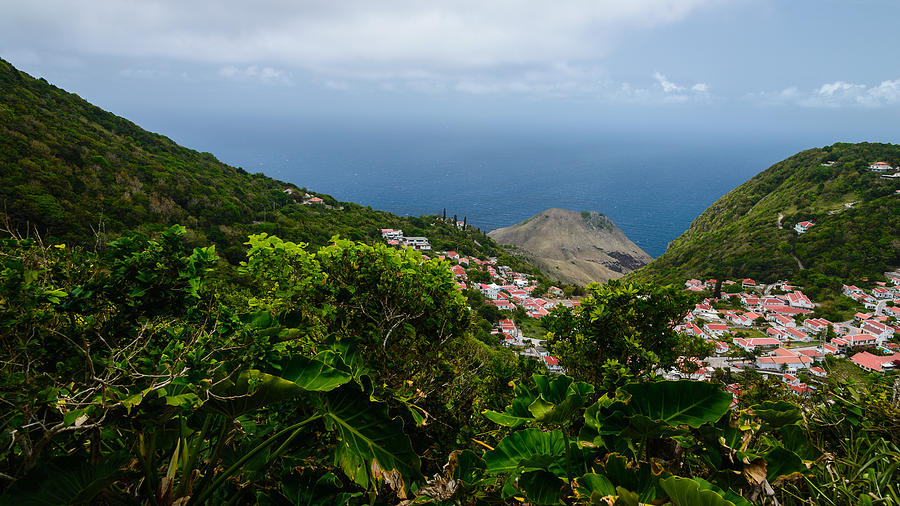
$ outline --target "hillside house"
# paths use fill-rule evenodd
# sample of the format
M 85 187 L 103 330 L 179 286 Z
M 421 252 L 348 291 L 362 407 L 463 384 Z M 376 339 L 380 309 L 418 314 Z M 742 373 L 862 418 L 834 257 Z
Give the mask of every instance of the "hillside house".
M 548 355 L 541 357 L 548 371 L 559 373 L 561 373 L 565 370 L 560 366 L 557 358 Z
M 883 373 L 897 369 L 900 364 L 900 352 L 889 356 L 879 356 L 866 352 L 861 352 L 852 356 L 850 360 L 855 364 L 864 370 L 871 372 Z
M 816 366 L 809 368 L 809 372 L 814 375 L 820 377 L 826 377 L 827 375 L 826 371 L 820 367 Z
M 885 300 L 894 298 L 895 294 L 891 289 L 879 287 L 872 290 L 872 295 L 877 299 Z
M 796 328 L 785 327 L 784 331 L 786 335 L 784 336 L 793 341 L 807 342 L 811 340 L 810 336 L 804 332 Z
M 804 221 L 796 224 L 794 229 L 798 234 L 802 234 L 808 231 L 808 229 L 814 226 L 814 223 L 809 221 Z
M 803 322 L 802 327 L 810 332 L 814 334 L 818 334 L 827 330 L 828 326 L 832 326 L 833 329 L 835 325 L 831 322 L 823 318 L 809 318 Z
M 709 334 L 713 336 L 720 337 L 729 331 L 729 330 L 726 324 L 708 323 L 703 326 L 705 331 Z
M 860 326 L 860 330 L 864 333 L 869 334 L 876 337 L 879 343 L 892 338 L 894 335 L 894 329 L 886 324 L 876 321 L 868 320 Z
M 782 327 L 797 327 L 796 323 L 794 319 L 784 315 L 776 314 L 770 314 L 765 317 L 771 324 Z
M 396 230 L 392 229 L 381 229 L 381 234 L 384 239 L 390 240 L 394 240 L 398 241 L 403 238 L 403 231 L 400 229 Z
M 805 369 L 811 366 L 812 362 L 811 358 L 791 351 L 783 348 L 777 348 L 767 356 L 759 357 L 756 362 L 759 369 L 778 370 L 784 368 L 791 370 Z
M 785 334 L 784 330 L 773 327 L 769 327 L 766 332 L 767 336 L 782 341 L 784 341 L 788 339 Z
M 497 300 L 492 300 L 486 301 L 486 304 L 493 305 L 500 310 L 512 311 L 516 308 L 512 303 L 507 300 L 501 299 Z
M 869 334 L 857 334 L 841 337 L 843 338 L 838 338 L 832 340 L 833 344 L 838 339 L 844 340 L 847 344 L 847 348 L 853 348 L 875 346 L 878 340 L 877 337 Z
M 766 348 L 774 348 L 780 346 L 781 342 L 777 339 L 773 338 L 752 338 L 748 339 L 740 338 L 733 339 L 733 344 L 749 352 L 753 352 L 757 348 L 765 349 Z
M 750 278 L 746 278 L 742 280 L 742 288 L 746 289 L 751 288 L 755 288 L 756 286 L 756 282 Z
M 810 300 L 806 295 L 799 291 L 794 291 L 794 292 L 786 294 L 787 300 L 788 298 L 788 303 L 791 307 L 809 309 L 813 309 L 814 306 Z
M 890 172 L 894 170 L 892 166 L 885 162 L 875 162 L 868 167 L 869 171 L 874 172 Z
M 405 237 L 401 239 L 401 243 L 403 246 L 410 247 L 416 250 L 421 251 L 426 251 L 432 249 L 430 243 L 426 237 Z
M 850 297 L 855 294 L 862 294 L 865 292 L 860 288 L 853 285 L 842 285 L 842 293 L 847 296 Z

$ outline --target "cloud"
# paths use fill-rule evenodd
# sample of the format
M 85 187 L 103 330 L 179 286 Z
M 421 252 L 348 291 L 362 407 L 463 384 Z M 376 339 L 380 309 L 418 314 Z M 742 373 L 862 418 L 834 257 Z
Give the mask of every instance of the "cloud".
M 236 81 L 252 81 L 264 84 L 278 84 L 287 85 L 292 84 L 289 74 L 284 71 L 269 67 L 260 67 L 253 65 L 241 68 L 232 65 L 220 68 L 217 75 Z
M 766 105 L 795 105 L 814 108 L 832 108 L 853 107 L 874 108 L 900 105 L 900 79 L 895 80 L 886 80 L 877 85 L 870 85 L 840 81 L 823 84 L 816 88 L 804 92 L 795 87 L 791 87 L 775 92 L 768 92 L 754 93 L 747 96 L 749 100 Z
M 684 91 L 684 87 L 676 85 L 676 84 L 668 80 L 665 76 L 658 72 L 655 72 L 653 76 L 655 80 L 659 83 L 665 93 L 679 93 Z
M 528 73 L 566 64 L 594 66 L 616 48 L 625 34 L 679 22 L 699 9 L 722 0 L 493 0 L 445 0 L 437 3 L 414 0 L 343 0 L 339 2 L 264 0 L 249 2 L 242 0 L 150 0 L 126 3 L 119 0 L 43 0 L 36 2 L 23 2 L 0 17 L 0 45 L 28 47 L 44 53 L 65 52 L 80 56 L 143 58 L 147 60 L 211 65 L 224 78 L 284 82 L 288 69 L 311 75 L 321 82 L 379 81 L 381 85 L 394 81 L 427 88 L 455 88 L 468 92 L 490 92 L 493 87 L 472 81 L 483 75 L 508 78 L 508 86 L 535 86 Z M 409 78 L 416 74 L 433 77 Z

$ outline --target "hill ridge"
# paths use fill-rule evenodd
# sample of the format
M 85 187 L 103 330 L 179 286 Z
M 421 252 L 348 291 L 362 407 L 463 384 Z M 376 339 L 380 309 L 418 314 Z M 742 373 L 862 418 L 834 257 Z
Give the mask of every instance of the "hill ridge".
M 605 281 L 621 277 L 632 270 L 649 262 L 651 257 L 632 242 L 625 235 L 608 217 L 595 211 L 578 212 L 559 208 L 549 208 L 517 224 L 489 232 L 490 237 L 501 244 L 514 246 L 517 253 L 536 265 L 549 277 L 562 282 L 577 284 L 586 284 L 592 281 Z

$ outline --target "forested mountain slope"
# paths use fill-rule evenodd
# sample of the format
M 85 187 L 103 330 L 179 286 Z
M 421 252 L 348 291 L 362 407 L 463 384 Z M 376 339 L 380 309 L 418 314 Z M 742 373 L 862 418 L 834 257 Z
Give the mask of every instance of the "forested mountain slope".
M 37 230 L 44 238 L 79 244 L 102 244 L 124 230 L 158 231 L 175 223 L 188 226 L 188 239 L 195 244 L 215 243 L 219 252 L 233 262 L 243 257 L 243 244 L 249 234 L 264 232 L 315 246 L 325 245 L 335 233 L 352 240 L 380 241 L 379 228 L 402 228 L 407 236 L 427 235 L 435 247 L 484 256 L 501 256 L 504 252 L 492 240 L 472 227 L 462 230 L 429 217 L 401 217 L 318 194 L 326 205 L 300 205 L 305 189 L 219 162 L 213 155 L 188 149 L 163 136 L 142 129 L 133 123 L 103 110 L 70 93 L 19 71 L 0 59 L 0 213 L 5 213 L 12 227 L 24 232 Z
M 885 174 L 868 171 L 869 164 L 882 161 L 895 167 L 900 165 L 900 145 L 862 143 L 856 144 L 839 144 L 804 151 L 774 165 L 719 199 L 696 219 L 685 233 L 671 243 L 664 255 L 631 274 L 629 279 L 677 282 L 689 277 L 706 276 L 748 277 L 765 280 L 794 277 L 799 274 L 808 281 L 820 280 L 827 276 L 849 279 L 880 277 L 887 267 L 900 265 L 900 196 L 895 191 L 900 188 L 900 178 L 885 178 Z M 815 223 L 805 234 L 798 234 L 794 229 L 795 224 L 805 221 Z

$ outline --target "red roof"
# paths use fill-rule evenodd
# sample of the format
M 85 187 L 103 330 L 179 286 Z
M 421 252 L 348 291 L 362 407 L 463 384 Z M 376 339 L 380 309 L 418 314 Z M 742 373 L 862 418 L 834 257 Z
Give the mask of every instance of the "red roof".
M 851 356 L 851 361 L 859 365 L 879 372 L 883 370 L 884 364 L 900 360 L 900 353 L 895 353 L 894 355 L 885 357 L 877 356 L 867 352 L 861 352 Z
M 547 365 L 552 366 L 557 366 L 558 364 L 558 359 L 554 357 L 550 356 L 544 356 L 543 359 Z

